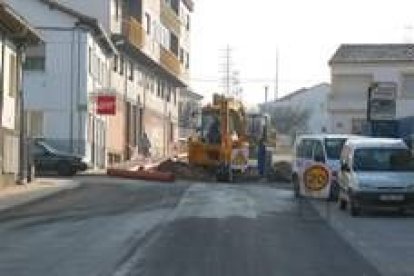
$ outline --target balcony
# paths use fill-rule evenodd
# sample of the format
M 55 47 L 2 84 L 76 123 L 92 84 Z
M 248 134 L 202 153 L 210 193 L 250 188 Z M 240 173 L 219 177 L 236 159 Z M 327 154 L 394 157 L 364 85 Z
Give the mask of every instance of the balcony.
M 146 37 L 145 31 L 140 22 L 134 18 L 132 17 L 127 18 L 129 19 L 124 20 L 123 25 L 123 32 L 128 41 L 138 49 L 142 49 L 144 47 L 145 43 L 145 35 Z
M 181 78 L 181 66 L 180 62 L 176 56 L 174 54 L 167 50 L 162 47 L 161 46 L 160 55 L 160 61 L 163 66 L 171 73 L 175 75 L 177 78 Z
M 181 22 L 179 17 L 169 5 L 164 2 L 166 1 L 161 1 L 161 21 L 166 27 L 172 31 L 177 35 L 180 36 L 181 30 Z

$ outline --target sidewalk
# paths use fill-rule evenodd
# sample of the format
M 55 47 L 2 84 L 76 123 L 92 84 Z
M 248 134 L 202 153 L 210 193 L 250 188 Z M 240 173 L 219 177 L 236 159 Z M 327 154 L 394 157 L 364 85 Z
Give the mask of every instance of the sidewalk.
M 0 212 L 14 207 L 32 202 L 52 195 L 64 190 L 74 189 L 79 187 L 79 183 L 75 180 L 63 179 L 42 178 L 38 178 L 35 182 L 29 184 L 23 185 L 16 185 L 0 189 Z

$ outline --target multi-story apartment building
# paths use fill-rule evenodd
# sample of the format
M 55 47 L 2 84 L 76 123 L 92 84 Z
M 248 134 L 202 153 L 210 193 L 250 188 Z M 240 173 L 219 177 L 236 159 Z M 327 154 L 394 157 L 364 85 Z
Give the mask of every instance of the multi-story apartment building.
M 20 149 L 22 148 L 21 137 L 21 121 L 22 99 L 21 95 L 22 89 L 22 63 L 26 47 L 32 44 L 36 44 L 40 42 L 40 38 L 37 32 L 19 15 L 9 6 L 4 3 L 0 3 L 0 186 L 11 183 L 15 180 L 20 168 L 20 172 L 23 169 L 20 154 Z
M 59 2 L 96 18 L 111 35 L 113 40 L 119 51 L 112 61 L 112 72 L 110 86 L 117 93 L 118 109 L 116 115 L 108 118 L 109 129 L 107 141 L 109 161 L 114 162 L 130 158 L 139 147 L 140 138 L 146 133 L 151 143 L 151 151 L 153 155 L 167 155 L 178 137 L 178 102 L 181 89 L 187 87 L 189 81 L 191 14 L 193 10 L 193 2 L 189 0 L 95 0 L 88 1 L 78 0 L 60 0 Z
M 7 0 L 10 4 L 26 18 L 41 34 L 45 43 L 38 47 L 29 48 L 27 52 L 24 80 L 26 107 L 30 123 L 29 136 L 43 137 L 50 143 L 59 149 L 83 155 L 92 164 L 99 167 L 105 166 L 107 153 L 106 138 L 108 130 L 107 125 L 107 118 L 96 113 L 96 95 L 110 87 L 110 82 L 112 63 L 112 58 L 117 52 L 108 34 L 96 19 L 55 1 L 49 0 Z
M 123 23 L 122 34 L 114 37 L 115 41 L 120 42 L 122 54 L 120 58 L 121 63 L 128 59 L 126 71 L 130 74 L 129 79 L 133 78 L 138 85 L 134 87 L 138 92 L 138 100 L 140 111 L 138 117 L 141 123 L 138 137 L 145 132 L 152 144 L 152 154 L 157 155 L 165 155 L 169 153 L 178 138 L 178 104 L 181 89 L 188 87 L 190 62 L 190 44 L 191 14 L 193 10 L 193 2 L 181 0 L 128 0 L 123 2 Z M 134 134 L 130 139 L 129 144 L 133 143 Z

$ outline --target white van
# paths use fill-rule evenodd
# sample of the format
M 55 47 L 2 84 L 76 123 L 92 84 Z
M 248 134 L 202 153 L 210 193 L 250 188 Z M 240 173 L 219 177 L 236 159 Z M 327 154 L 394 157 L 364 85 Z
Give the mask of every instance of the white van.
M 292 166 L 292 181 L 294 186 L 295 196 L 305 196 L 328 199 L 336 199 L 338 193 L 337 176 L 340 166 L 340 156 L 343 146 L 347 139 L 358 136 L 345 135 L 321 134 L 319 135 L 303 135 L 298 137 L 295 142 L 294 149 L 294 158 Z
M 341 169 L 338 178 L 340 190 L 338 200 L 339 206 L 342 210 L 348 208 L 352 216 L 357 216 L 363 208 L 374 207 L 391 207 L 398 208 L 403 214 L 407 208 L 414 207 L 414 159 L 408 147 L 402 140 L 398 139 L 363 138 L 365 139 L 349 139 L 344 146 L 340 159 Z

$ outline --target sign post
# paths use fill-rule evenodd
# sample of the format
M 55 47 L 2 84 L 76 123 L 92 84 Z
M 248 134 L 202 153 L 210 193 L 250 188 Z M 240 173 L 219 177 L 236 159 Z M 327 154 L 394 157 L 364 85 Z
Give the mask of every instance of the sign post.
M 396 118 L 396 106 L 397 88 L 397 84 L 393 82 L 376 82 L 371 84 L 368 90 L 367 111 L 367 121 L 369 125 L 370 129 L 371 135 L 373 135 L 374 125 L 378 122 L 394 122 Z

